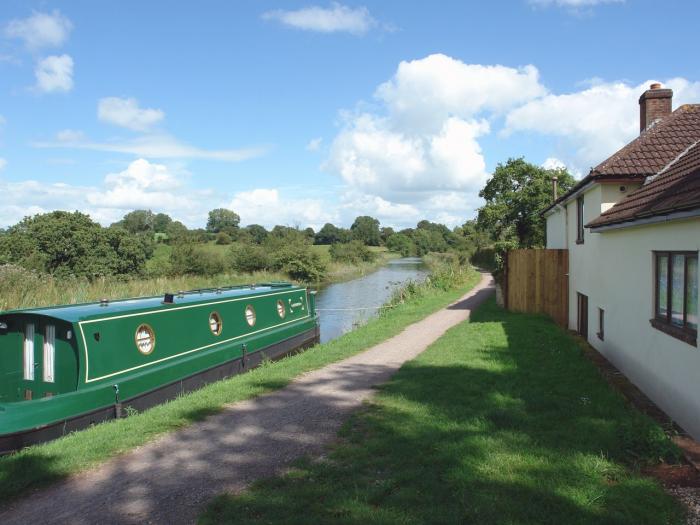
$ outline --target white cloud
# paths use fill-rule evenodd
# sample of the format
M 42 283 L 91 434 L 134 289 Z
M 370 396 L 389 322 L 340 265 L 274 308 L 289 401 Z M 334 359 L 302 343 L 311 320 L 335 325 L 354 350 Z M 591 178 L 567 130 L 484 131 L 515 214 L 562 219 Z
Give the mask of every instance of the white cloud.
M 561 138 L 575 168 L 585 172 L 592 166 L 596 165 L 637 136 L 639 132 L 639 110 L 636 101 L 652 81 L 647 81 L 635 86 L 624 82 L 598 82 L 583 90 L 567 94 L 549 94 L 525 104 L 513 110 L 507 115 L 504 134 L 508 135 L 515 132 L 536 132 Z M 674 89 L 674 106 L 700 99 L 700 82 L 693 82 L 680 78 L 667 80 L 665 85 Z
M 458 190 L 477 194 L 487 178 L 485 160 L 478 139 L 491 131 L 489 120 L 519 105 L 547 93 L 534 66 L 515 68 L 469 64 L 438 53 L 419 60 L 401 62 L 392 78 L 378 87 L 374 95 L 381 104 L 381 111 L 345 115 L 343 126 L 333 142 L 324 169 L 339 175 L 350 188 L 394 202 L 410 203 L 424 200 L 428 194 L 438 191 L 449 192 Z
M 132 98 L 106 97 L 99 100 L 98 105 L 98 116 L 99 120 L 119 126 L 138 131 L 145 131 L 163 119 L 165 115 L 161 109 L 140 108 L 136 99 Z
M 30 17 L 23 19 L 16 19 L 9 22 L 5 28 L 5 35 L 9 38 L 16 38 L 22 40 L 28 49 L 36 51 L 42 48 L 54 47 L 58 47 L 64 44 L 68 38 L 73 26 L 70 20 L 61 14 L 59 10 L 55 10 L 51 13 L 34 12 Z
M 374 94 L 380 108 L 372 112 L 344 113 L 341 129 L 333 141 L 323 169 L 338 175 L 347 186 L 348 197 L 342 208 L 345 216 L 354 207 L 391 224 L 404 227 L 426 217 L 453 225 L 460 223 L 473 214 L 479 203 L 478 193 L 487 179 L 486 164 L 479 140 L 490 132 L 493 121 L 514 108 L 548 93 L 540 81 L 538 69 L 531 65 L 515 68 L 498 65 L 467 64 L 445 55 L 435 54 L 421 59 L 401 62 L 392 78 L 378 86 Z
M 337 215 L 328 211 L 328 208 L 321 199 L 295 198 L 282 198 L 278 189 L 258 188 L 248 191 L 242 191 L 235 194 L 228 207 L 240 215 L 242 224 L 260 224 L 270 228 L 275 225 L 310 226 L 317 229 L 327 222 L 337 221 Z
M 469 188 L 478 189 L 485 180 L 485 163 L 476 137 L 488 131 L 488 124 L 484 121 L 467 121 L 454 117 L 445 120 L 442 128 L 434 135 L 423 136 L 414 134 L 409 130 L 405 132 L 394 131 L 390 120 L 364 114 L 352 119 L 334 140 L 329 158 L 323 167 L 338 174 L 351 187 L 388 198 L 394 197 L 397 193 L 433 191 L 437 189 L 451 190 Z
M 49 56 L 39 61 L 35 68 L 35 74 L 37 82 L 36 88 L 42 92 L 65 91 L 70 91 L 73 87 L 73 60 L 67 53 L 59 56 Z
M 2 170 L 6 167 L 7 163 L 6 159 L 2 158 L 0 158 L 0 171 Z
M 318 138 L 311 139 L 307 145 L 306 148 L 307 152 L 308 151 L 314 152 L 319 150 L 321 146 L 322 142 L 322 137 L 316 137 Z
M 380 85 L 375 95 L 386 107 L 396 125 L 403 127 L 409 126 L 417 131 L 434 131 L 442 126 L 444 120 L 452 116 L 471 118 L 485 111 L 498 114 L 546 93 L 545 87 L 540 83 L 538 69 L 531 65 L 516 68 L 494 65 L 468 64 L 442 54 L 434 54 L 418 60 L 402 61 L 392 79 Z
M 126 213 L 134 209 L 151 209 L 157 212 L 165 212 L 191 226 L 201 226 L 205 221 L 207 211 L 215 206 L 211 205 L 216 193 L 211 190 L 197 190 L 187 187 L 182 176 L 165 165 L 152 163 L 144 159 L 139 159 L 132 162 L 122 171 L 106 175 L 101 186 L 77 186 L 59 183 L 47 183 L 43 181 L 0 182 L 0 194 L 7 197 L 0 202 L 0 227 L 14 224 L 26 216 L 58 209 L 77 210 L 90 214 L 92 218 L 106 225 L 118 220 Z
M 542 164 L 543 169 L 551 170 L 562 169 L 566 168 L 566 164 L 559 159 L 554 157 L 548 157 Z
M 345 32 L 357 35 L 363 35 L 378 24 L 366 7 L 353 8 L 334 2 L 327 8 L 316 6 L 305 7 L 297 10 L 275 10 L 267 12 L 262 15 L 263 20 L 276 20 L 288 26 L 299 29 L 324 33 Z
M 146 135 L 126 140 L 117 140 L 106 142 L 91 141 L 78 132 L 70 130 L 64 130 L 57 135 L 56 140 L 34 142 L 34 146 L 40 148 L 56 148 L 79 149 L 129 154 L 140 157 L 159 159 L 180 158 L 185 159 L 204 159 L 237 162 L 260 156 L 267 152 L 265 147 L 256 147 L 236 149 L 212 150 L 195 147 L 180 141 L 174 137 L 165 134 L 151 135 Z

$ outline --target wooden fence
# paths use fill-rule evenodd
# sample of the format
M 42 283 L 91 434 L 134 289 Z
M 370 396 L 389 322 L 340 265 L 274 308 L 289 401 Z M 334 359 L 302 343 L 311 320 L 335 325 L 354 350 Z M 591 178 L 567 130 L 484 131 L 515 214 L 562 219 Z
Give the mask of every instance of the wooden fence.
M 559 326 L 567 327 L 568 323 L 568 250 L 562 249 L 521 249 L 508 251 L 506 260 L 504 300 L 506 308 L 513 311 L 532 313 L 542 313 L 550 315 Z

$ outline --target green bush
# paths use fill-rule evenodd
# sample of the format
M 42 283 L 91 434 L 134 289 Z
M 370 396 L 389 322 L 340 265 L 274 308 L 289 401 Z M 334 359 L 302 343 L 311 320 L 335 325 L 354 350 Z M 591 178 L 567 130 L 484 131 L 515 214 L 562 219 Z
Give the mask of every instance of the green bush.
M 152 255 L 155 244 L 151 234 L 132 234 L 122 228 L 104 228 L 94 221 L 87 215 L 77 212 L 56 211 L 25 218 L 16 225 L 9 228 L 7 233 L 0 237 L 0 263 L 10 263 L 30 269 L 62 277 L 71 276 L 94 278 L 114 275 L 119 276 L 139 275 L 143 273 L 146 260 Z
M 265 270 L 270 268 L 272 264 L 271 258 L 266 248 L 256 244 L 250 244 L 238 243 L 231 247 L 230 254 L 231 266 L 235 271 L 252 273 L 252 272 Z
M 231 237 L 228 233 L 224 232 L 219 232 L 216 236 L 216 244 L 219 245 L 228 245 L 232 243 L 232 239 Z
M 222 273 L 226 270 L 226 266 L 224 258 L 219 253 L 214 253 L 202 247 L 191 244 L 179 244 L 174 246 L 170 258 L 171 272 L 175 275 L 204 275 L 209 276 Z
M 272 259 L 273 269 L 283 271 L 293 279 L 306 282 L 317 282 L 322 280 L 325 276 L 327 269 L 326 265 L 319 255 L 310 249 L 309 245 L 303 244 L 285 245 L 273 254 Z
M 355 240 L 350 242 L 341 244 L 341 243 L 332 244 L 329 250 L 329 254 L 332 260 L 338 262 L 342 262 L 354 264 L 361 262 L 373 262 L 376 258 L 376 254 L 372 251 L 360 241 Z

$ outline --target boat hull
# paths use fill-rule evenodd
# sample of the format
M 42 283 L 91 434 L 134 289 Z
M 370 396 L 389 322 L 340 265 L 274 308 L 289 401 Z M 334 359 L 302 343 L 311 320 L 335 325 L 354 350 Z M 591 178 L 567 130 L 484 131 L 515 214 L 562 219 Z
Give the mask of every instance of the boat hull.
M 265 360 L 274 360 L 310 347 L 318 343 L 320 339 L 319 327 L 316 323 L 312 328 L 270 345 L 189 375 L 125 399 L 121 399 L 113 404 L 77 414 L 46 425 L 8 434 L 0 435 L 0 454 L 6 454 L 28 446 L 52 440 L 101 422 L 124 417 L 127 407 L 141 411 L 175 398 L 182 394 L 196 390 L 211 383 L 240 374 L 257 367 Z M 87 389 L 84 394 L 88 396 L 92 393 Z

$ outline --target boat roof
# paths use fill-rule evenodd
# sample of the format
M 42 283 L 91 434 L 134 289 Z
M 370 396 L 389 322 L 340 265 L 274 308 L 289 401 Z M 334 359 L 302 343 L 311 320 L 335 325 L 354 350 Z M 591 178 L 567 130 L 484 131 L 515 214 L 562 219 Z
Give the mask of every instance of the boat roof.
M 107 317 L 128 312 L 132 313 L 152 310 L 156 308 L 163 308 L 208 302 L 216 302 L 235 297 L 249 296 L 253 297 L 276 291 L 297 289 L 300 287 L 284 282 L 276 282 L 239 286 L 233 286 L 192 290 L 180 293 L 173 293 L 172 303 L 164 303 L 165 295 L 112 300 L 105 302 L 93 302 L 87 303 L 12 310 L 0 312 L 0 315 L 11 314 L 30 314 L 47 316 L 73 323 L 89 319 Z

